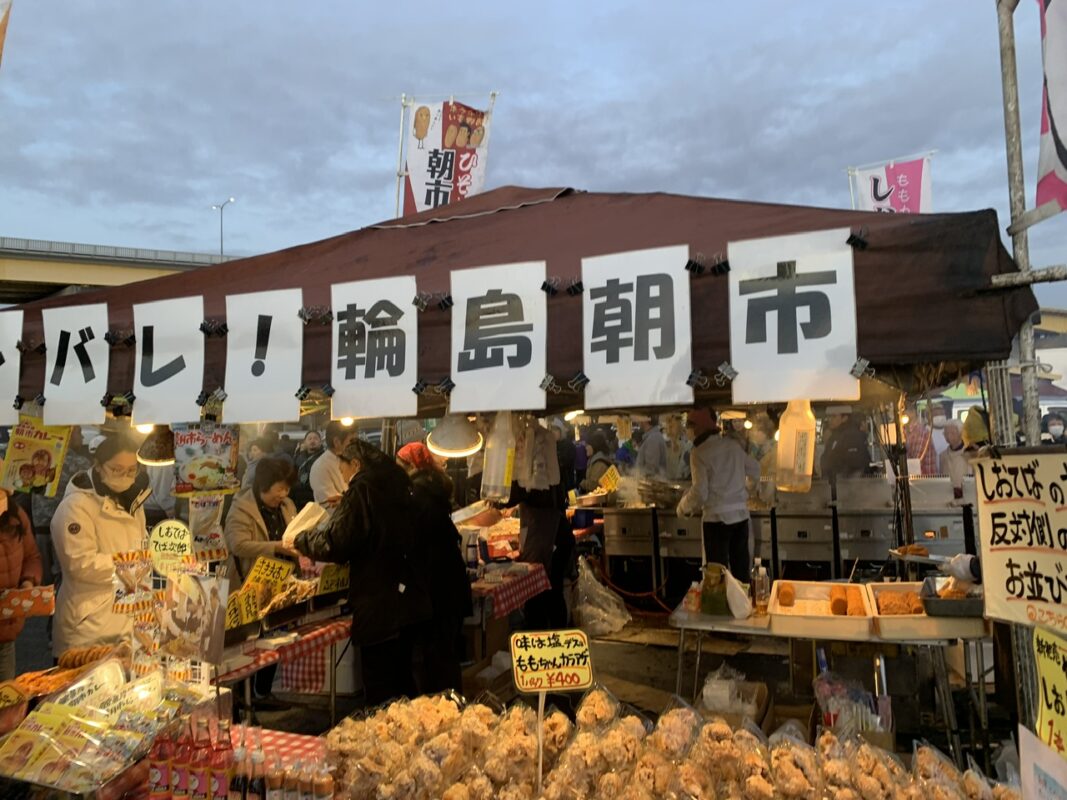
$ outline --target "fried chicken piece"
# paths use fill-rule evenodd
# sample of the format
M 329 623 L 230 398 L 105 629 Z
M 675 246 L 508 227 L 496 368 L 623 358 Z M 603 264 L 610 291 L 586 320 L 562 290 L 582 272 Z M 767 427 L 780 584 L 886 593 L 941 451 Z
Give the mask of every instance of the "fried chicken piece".
M 576 717 L 579 728 L 588 728 L 597 727 L 613 720 L 617 714 L 618 704 L 604 689 L 594 689 L 586 695 L 577 712 Z

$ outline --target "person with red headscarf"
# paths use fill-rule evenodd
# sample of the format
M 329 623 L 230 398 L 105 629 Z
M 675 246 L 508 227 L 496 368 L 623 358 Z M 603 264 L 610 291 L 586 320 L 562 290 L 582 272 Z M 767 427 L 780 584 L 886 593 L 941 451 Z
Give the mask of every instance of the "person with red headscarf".
M 462 633 L 463 619 L 473 613 L 471 592 L 461 549 L 461 538 L 451 519 L 453 491 L 453 483 L 424 443 L 416 442 L 404 446 L 397 452 L 397 462 L 408 474 L 411 480 L 415 502 L 428 524 L 421 540 L 430 564 L 435 565 L 429 577 L 434 615 L 424 640 L 421 644 L 422 670 L 418 677 L 420 693 L 433 693 L 449 689 L 462 690 L 461 664 L 463 649 Z

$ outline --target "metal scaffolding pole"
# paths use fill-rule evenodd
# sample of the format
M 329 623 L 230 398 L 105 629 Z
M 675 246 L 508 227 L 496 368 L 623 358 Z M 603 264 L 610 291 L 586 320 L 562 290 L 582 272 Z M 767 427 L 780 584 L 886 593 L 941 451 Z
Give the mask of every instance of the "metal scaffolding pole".
M 1020 117 L 1013 15 L 1019 0 L 997 0 L 1005 132 L 1012 233 L 1013 257 L 1021 274 L 1029 278 L 1030 266 L 1027 229 L 1017 224 L 1026 212 Z M 1032 730 L 1036 722 L 1036 671 L 1032 647 L 1032 630 L 1026 626 L 1012 625 L 1011 633 L 1013 660 L 1016 665 L 1016 680 L 1020 722 Z M 1037 384 L 1034 332 L 1032 321 L 1027 319 L 1020 330 L 1019 347 L 1023 397 L 1022 422 L 1027 446 L 1037 446 L 1040 440 L 1040 411 Z M 1007 432 L 1012 430 L 1010 376 L 1002 363 L 989 370 L 994 417 L 995 441 L 999 444 L 1009 444 Z

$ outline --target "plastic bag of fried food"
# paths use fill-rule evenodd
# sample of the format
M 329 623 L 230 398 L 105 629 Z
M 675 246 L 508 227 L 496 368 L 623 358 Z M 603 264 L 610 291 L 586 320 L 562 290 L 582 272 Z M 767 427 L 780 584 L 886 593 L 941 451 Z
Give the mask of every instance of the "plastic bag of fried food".
M 612 693 L 602 686 L 594 685 L 583 697 L 576 713 L 576 720 L 579 730 L 590 730 L 605 727 L 616 719 L 619 709 L 619 702 Z
M 654 731 L 648 738 L 647 746 L 665 756 L 669 761 L 680 761 L 686 755 L 701 724 L 701 717 L 692 707 L 678 696 L 674 696 L 667 707 L 660 715 Z
M 784 800 L 816 800 L 822 796 L 822 779 L 816 750 L 805 742 L 788 736 L 783 736 L 775 741 L 772 747 L 771 758 L 771 767 L 778 796 Z

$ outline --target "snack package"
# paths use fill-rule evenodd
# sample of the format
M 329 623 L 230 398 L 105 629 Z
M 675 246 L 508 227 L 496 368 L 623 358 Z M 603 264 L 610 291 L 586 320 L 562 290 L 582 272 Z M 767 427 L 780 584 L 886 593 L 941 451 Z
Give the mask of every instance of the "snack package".
M 147 550 L 141 550 L 113 554 L 115 570 L 113 581 L 115 589 L 112 611 L 116 614 L 133 616 L 146 612 L 153 601 L 151 553 Z
M 698 713 L 687 703 L 678 696 L 674 696 L 666 709 L 661 713 L 655 729 L 648 739 L 647 746 L 657 751 L 673 762 L 680 762 L 687 753 L 700 726 L 701 719 Z
M 619 707 L 619 702 L 610 691 L 596 683 L 583 697 L 576 713 L 576 719 L 579 730 L 588 730 L 605 727 L 617 718 Z
M 37 616 L 51 616 L 55 609 L 55 587 L 51 585 L 28 588 L 20 588 L 8 589 L 0 591 L 0 618 L 23 618 Z
M 771 765 L 776 790 L 783 800 L 818 800 L 822 792 L 822 782 L 816 750 L 803 741 L 783 734 L 772 744 Z

